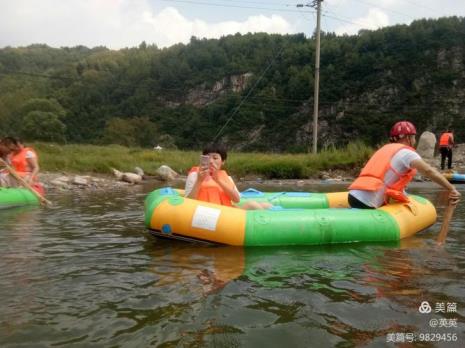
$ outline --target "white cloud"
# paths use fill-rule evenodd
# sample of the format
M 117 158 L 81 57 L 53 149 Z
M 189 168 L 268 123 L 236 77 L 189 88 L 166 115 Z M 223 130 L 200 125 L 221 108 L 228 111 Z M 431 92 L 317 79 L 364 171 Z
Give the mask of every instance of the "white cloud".
M 262 15 L 252 16 L 243 22 L 235 21 L 227 21 L 216 23 L 209 23 L 198 19 L 191 21 L 182 16 L 176 9 L 170 7 L 165 9 L 157 15 L 146 13 L 145 18 L 146 23 L 150 24 L 153 30 L 157 32 L 160 44 L 167 45 L 177 42 L 187 42 L 191 36 L 211 38 L 217 38 L 228 34 L 254 32 L 282 33 L 281 34 L 296 32 L 285 19 L 279 16 L 273 15 L 269 17 Z M 156 30 L 164 27 L 163 31 Z
M 243 21 L 227 21 L 212 23 L 199 19 L 189 19 L 184 16 L 174 7 L 167 7 L 156 14 L 147 0 L 43 0 L 39 2 L 35 0 L 0 0 L 1 7 L 0 16 L 0 47 L 8 45 L 14 46 L 27 45 L 33 43 L 45 43 L 54 47 L 64 46 L 85 45 L 90 47 L 102 45 L 115 49 L 136 46 L 144 40 L 148 43 L 154 43 L 161 47 L 169 46 L 179 42 L 188 42 L 191 36 L 214 38 L 229 34 L 253 32 L 286 33 L 296 33 L 296 28 L 279 15 L 263 15 L 251 16 Z
M 363 17 L 355 18 L 357 19 L 350 20 L 351 24 L 344 25 L 335 29 L 336 34 L 356 34 L 359 30 L 364 29 L 375 29 L 389 25 L 389 18 L 387 14 L 382 11 L 378 9 L 370 9 L 367 15 Z

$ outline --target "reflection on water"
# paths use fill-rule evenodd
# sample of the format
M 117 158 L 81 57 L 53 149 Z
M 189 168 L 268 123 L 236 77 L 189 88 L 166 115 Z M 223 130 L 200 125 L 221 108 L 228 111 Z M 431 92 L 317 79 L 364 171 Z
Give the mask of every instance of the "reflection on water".
M 0 346 L 7 346 L 162 346 L 269 346 L 273 347 L 294 346 L 393 346 L 387 340 L 388 334 L 422 332 L 457 333 L 458 342 L 440 343 L 436 346 L 457 347 L 464 345 L 465 333 L 465 210 L 463 205 L 456 209 L 445 248 L 438 248 L 434 241 L 440 228 L 439 224 L 413 238 L 396 243 L 372 244 L 355 244 L 315 247 L 281 247 L 261 248 L 207 247 L 157 239 L 148 234 L 143 225 L 143 202 L 147 189 L 133 187 L 106 194 L 84 193 L 79 195 L 63 194 L 50 197 L 56 203 L 52 209 L 0 210 Z M 441 191 L 420 185 L 412 191 L 426 196 L 437 206 L 440 222 L 447 198 Z M 456 319 L 456 327 L 429 327 L 432 318 L 440 320 Z M 456 312 L 435 313 L 435 303 L 456 304 Z M 429 301 L 433 307 L 433 313 L 423 315 L 417 310 L 422 301 Z M 322 191 L 340 190 L 342 188 L 319 185 L 303 190 Z

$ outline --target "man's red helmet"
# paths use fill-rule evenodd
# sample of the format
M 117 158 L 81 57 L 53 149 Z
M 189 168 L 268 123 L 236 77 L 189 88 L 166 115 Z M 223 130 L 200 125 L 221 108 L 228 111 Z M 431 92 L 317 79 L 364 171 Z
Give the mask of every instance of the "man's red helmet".
M 416 135 L 416 129 L 414 125 L 411 122 L 407 121 L 400 121 L 396 123 L 395 123 L 391 129 L 390 133 L 390 137 L 393 138 L 401 138 L 408 135 Z

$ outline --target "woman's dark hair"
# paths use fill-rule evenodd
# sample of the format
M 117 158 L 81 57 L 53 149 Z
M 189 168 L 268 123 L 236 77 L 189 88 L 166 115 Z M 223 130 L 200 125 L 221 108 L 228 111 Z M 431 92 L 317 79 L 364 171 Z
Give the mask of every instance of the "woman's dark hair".
M 218 153 L 221 157 L 222 161 L 225 161 L 227 158 L 227 152 L 226 148 L 222 145 L 218 144 L 210 144 L 205 147 L 204 148 L 202 152 L 203 155 L 207 155 L 211 153 Z
M 5 156 L 9 154 L 10 151 L 8 147 L 2 143 L 1 139 L 0 142 L 0 158 L 4 158 Z
M 1 143 L 7 146 L 13 145 L 15 146 L 19 146 L 20 144 L 20 140 L 16 138 L 8 136 L 9 137 L 5 137 L 0 140 Z

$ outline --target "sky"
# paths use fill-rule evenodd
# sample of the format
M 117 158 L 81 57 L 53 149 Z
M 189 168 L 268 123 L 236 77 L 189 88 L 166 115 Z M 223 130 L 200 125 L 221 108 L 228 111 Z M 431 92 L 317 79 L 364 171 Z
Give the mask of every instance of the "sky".
M 0 47 L 10 46 L 16 47 L 39 43 L 55 47 L 83 45 L 88 47 L 103 46 L 113 49 L 138 46 L 142 41 L 162 47 L 168 47 L 177 43 L 187 43 L 193 35 L 199 38 L 218 38 L 229 34 L 255 32 L 263 32 L 284 34 L 303 33 L 310 37 L 316 28 L 316 10 L 309 5 L 315 0 L 304 1 L 298 0 L 162 0 L 0 0 Z M 397 24 L 410 24 L 414 19 L 450 16 L 465 16 L 465 0 L 323 0 L 322 5 L 321 30 L 328 32 L 334 32 L 338 34 L 355 34 L 362 29 L 374 29 Z M 303 3 L 303 7 L 296 6 Z

